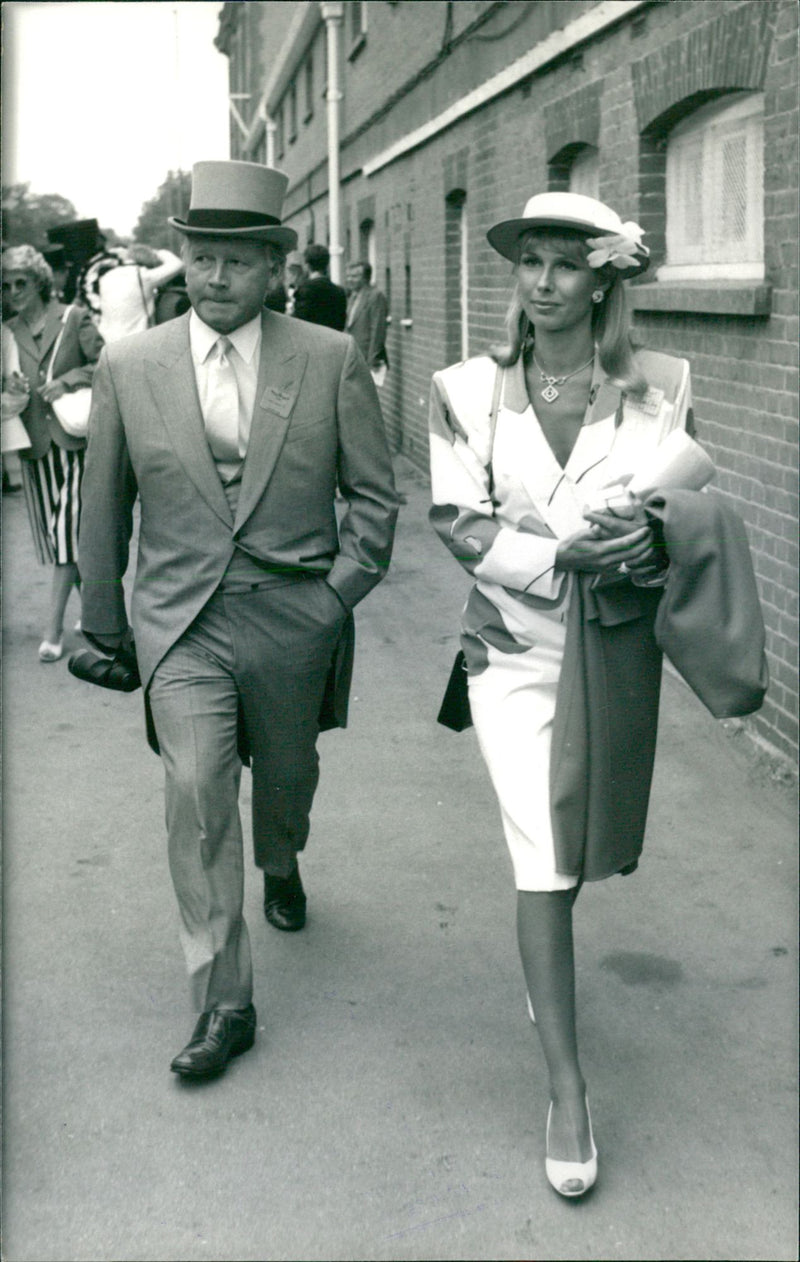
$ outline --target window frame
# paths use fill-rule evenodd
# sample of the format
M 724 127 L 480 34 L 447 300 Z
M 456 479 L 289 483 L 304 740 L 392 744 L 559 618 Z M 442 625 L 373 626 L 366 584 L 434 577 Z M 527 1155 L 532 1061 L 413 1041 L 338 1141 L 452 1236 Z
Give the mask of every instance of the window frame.
M 295 143 L 298 133 L 297 85 L 296 80 L 292 80 L 287 91 L 288 111 L 289 116 L 288 123 L 288 141 L 290 145 Z
M 285 132 L 284 105 L 282 101 L 276 113 L 275 120 L 275 151 L 277 160 L 283 158 L 285 151 Z
M 765 277 L 764 235 L 764 96 L 760 91 L 727 93 L 686 115 L 671 131 L 666 141 L 664 215 L 666 247 L 664 263 L 657 269 L 656 277 L 659 283 L 695 281 L 763 281 Z M 732 132 L 744 137 L 746 148 L 744 161 L 745 193 L 742 202 L 746 216 L 744 242 L 730 238 L 715 248 L 709 246 L 710 237 L 702 230 L 702 222 L 714 222 L 724 213 L 722 168 L 723 170 L 725 134 Z M 681 176 L 681 156 L 693 148 L 697 155 L 694 169 L 701 174 L 698 185 L 702 217 L 699 244 L 691 245 L 693 233 L 685 229 L 685 216 L 678 230 L 675 226 L 675 198 L 682 196 L 681 206 L 686 204 L 686 195 L 674 187 Z M 683 168 L 683 180 L 693 171 L 687 162 Z M 751 256 L 740 262 L 743 249 Z
M 377 234 L 375 221 L 368 217 L 361 221 L 359 225 L 359 259 L 368 262 L 372 270 L 372 283 L 377 283 L 378 266 L 377 249 Z
M 347 56 L 350 61 L 354 60 L 366 44 L 367 36 L 367 0 L 349 0 L 345 11 L 349 13 L 351 18 L 349 48 Z M 356 17 L 358 15 L 358 27 L 354 30 Z
M 575 154 L 569 166 L 568 187 L 568 192 L 576 192 L 599 200 L 600 176 L 600 154 L 597 146 L 585 143 Z M 592 191 L 587 191 L 584 187 L 573 188 L 573 179 L 576 169 L 582 174 L 581 168 L 589 165 L 592 164 Z
M 305 109 L 302 123 L 306 124 L 312 119 L 314 112 L 314 71 L 313 50 L 309 50 L 304 66 L 303 74 L 304 78 L 305 96 Z

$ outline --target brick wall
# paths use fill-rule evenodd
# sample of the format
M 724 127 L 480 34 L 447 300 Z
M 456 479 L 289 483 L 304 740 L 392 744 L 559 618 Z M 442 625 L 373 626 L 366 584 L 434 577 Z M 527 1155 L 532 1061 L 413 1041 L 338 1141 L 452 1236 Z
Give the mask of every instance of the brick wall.
M 361 166 L 455 99 L 454 84 L 467 91 L 592 5 L 579 3 L 527 6 L 530 15 L 505 42 L 467 40 L 420 79 L 419 67 L 434 54 L 446 5 L 370 5 L 368 42 L 352 63 L 344 63 L 345 119 L 342 152 L 343 227 L 356 251 L 361 208 L 369 200 L 377 233 L 378 284 L 391 272 L 390 370 L 382 397 L 390 440 L 421 468 L 427 466 L 427 411 L 431 374 L 453 358 L 455 314 L 452 227 L 453 189 L 464 190 L 468 229 L 470 353 L 480 353 L 501 336 L 511 284 L 510 266 L 489 248 L 484 232 L 493 222 L 517 215 L 532 192 L 564 185 L 570 153 L 580 143 L 596 144 L 600 152 L 600 198 L 644 225 L 657 263 L 664 254 L 664 138 L 677 117 L 721 91 L 763 90 L 765 107 L 765 262 L 772 298 L 761 316 L 639 310 L 634 330 L 644 344 L 691 360 L 698 435 L 718 465 L 717 487 L 733 501 L 746 523 L 764 607 L 772 682 L 764 709 L 747 723 L 753 735 L 788 757 L 797 753 L 797 441 L 798 291 L 797 6 L 794 0 L 685 0 L 681 3 L 644 5 L 366 179 Z M 291 177 L 288 207 L 303 243 L 328 220 L 321 119 L 314 118 L 314 129 L 283 162 Z M 489 14 L 484 33 L 497 33 L 513 7 L 459 4 L 455 37 L 482 10 Z M 405 268 L 411 268 L 412 310 L 406 310 Z
M 484 241 L 488 225 L 519 213 L 529 195 L 548 186 L 548 162 L 555 146 L 568 145 L 569 110 L 577 120 L 574 141 L 585 141 L 590 126 L 586 101 L 600 112 L 594 140 L 601 150 L 601 196 L 627 217 L 647 219 L 648 197 L 656 201 L 650 217 L 651 243 L 663 255 L 663 148 L 647 131 L 642 139 L 633 80 L 633 66 L 648 58 L 648 100 L 660 115 L 670 93 L 653 80 L 657 65 L 667 66 L 676 46 L 708 49 L 715 87 L 748 87 L 760 79 L 765 95 L 765 244 L 767 276 L 772 285 L 771 313 L 763 318 L 648 311 L 637 315 L 636 331 L 641 343 L 691 360 L 698 433 L 719 468 L 716 486 L 731 499 L 746 521 L 764 607 L 772 682 L 764 708 L 747 723 L 755 736 L 788 757 L 797 751 L 797 267 L 797 9 L 792 0 L 738 3 L 704 1 L 645 9 L 636 24 L 623 22 L 583 48 L 581 59 L 569 58 L 486 106 L 367 180 L 357 176 L 344 188 L 347 204 L 353 208 L 368 186 L 375 196 L 380 271 L 389 265 L 393 279 L 393 321 L 388 344 L 392 366 L 383 395 L 390 437 L 423 470 L 427 459 L 426 417 L 431 373 L 452 358 L 453 333 L 448 336 L 448 300 L 452 311 L 452 281 L 447 274 L 447 167 L 456 153 L 466 157 L 465 193 L 469 230 L 470 353 L 480 353 L 500 336 L 510 288 L 510 269 Z M 402 328 L 399 279 L 408 247 L 413 271 L 413 327 Z M 730 13 L 736 18 L 740 41 L 718 35 Z M 730 62 L 719 51 L 728 42 Z M 560 116 L 559 100 L 570 104 Z

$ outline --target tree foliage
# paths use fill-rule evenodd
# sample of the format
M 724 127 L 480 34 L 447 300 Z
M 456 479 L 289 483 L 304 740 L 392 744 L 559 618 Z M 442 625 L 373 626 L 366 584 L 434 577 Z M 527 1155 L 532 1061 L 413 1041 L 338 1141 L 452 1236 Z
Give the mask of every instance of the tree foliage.
M 191 183 L 190 173 L 181 171 L 170 171 L 154 196 L 143 204 L 133 235 L 135 241 L 144 243 L 156 248 L 166 248 L 179 253 L 181 237 L 167 223 L 169 215 L 185 218 L 190 203 Z
M 30 194 L 28 183 L 2 185 L 2 239 L 4 247 L 29 244 L 40 250 L 48 245 L 47 229 L 63 223 L 74 221 L 79 217 L 74 205 L 67 199 L 57 194 Z

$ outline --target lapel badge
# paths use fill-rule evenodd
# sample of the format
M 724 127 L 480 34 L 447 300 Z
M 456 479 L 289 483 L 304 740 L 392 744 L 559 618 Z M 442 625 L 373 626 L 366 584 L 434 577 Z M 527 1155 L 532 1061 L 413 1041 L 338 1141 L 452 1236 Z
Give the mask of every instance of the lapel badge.
M 288 386 L 268 386 L 265 390 L 261 400 L 261 406 L 284 418 L 288 416 L 293 404 L 294 396 L 291 382 Z
M 636 411 L 649 416 L 657 416 L 664 399 L 664 391 L 654 387 L 650 387 L 642 397 L 635 399 L 629 399 L 629 403 Z

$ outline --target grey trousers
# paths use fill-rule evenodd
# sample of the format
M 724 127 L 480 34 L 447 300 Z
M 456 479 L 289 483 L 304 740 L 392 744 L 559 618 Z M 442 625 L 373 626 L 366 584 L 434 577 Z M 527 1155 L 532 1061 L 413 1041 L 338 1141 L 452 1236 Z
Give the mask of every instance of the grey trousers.
M 322 578 L 273 580 L 259 588 L 233 593 L 218 591 L 157 667 L 150 685 L 149 698 L 165 771 L 169 865 L 180 912 L 180 935 L 189 974 L 193 1002 L 197 1011 L 245 1007 L 252 999 L 252 969 L 249 939 L 243 915 L 243 844 L 238 800 L 242 766 L 237 742 L 240 706 L 244 717 L 253 767 L 252 817 L 255 864 L 276 876 L 289 875 L 308 836 L 310 811 L 318 779 L 318 715 L 329 666 L 347 613 L 332 588 Z

